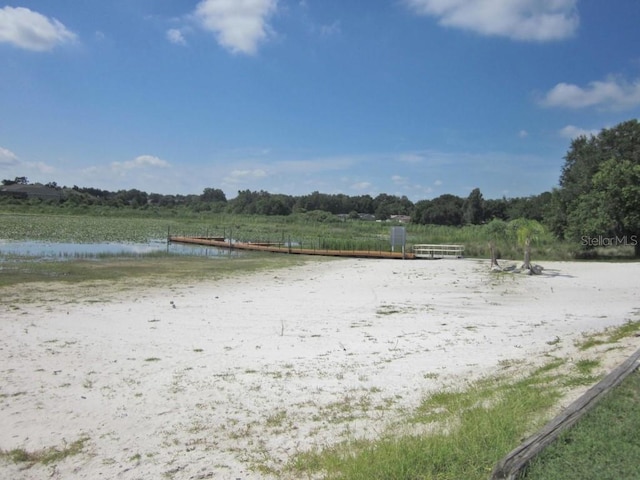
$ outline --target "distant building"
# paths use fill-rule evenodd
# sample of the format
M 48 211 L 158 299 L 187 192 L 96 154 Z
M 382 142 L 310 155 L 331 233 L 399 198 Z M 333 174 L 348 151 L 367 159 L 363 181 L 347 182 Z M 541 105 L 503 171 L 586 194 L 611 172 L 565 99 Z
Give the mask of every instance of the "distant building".
M 411 217 L 407 215 L 392 215 L 388 218 L 392 221 L 398 222 L 401 223 L 410 223 L 411 221 Z
M 371 214 L 362 213 L 358 213 L 357 215 L 357 219 L 361 220 L 370 221 L 375 221 L 376 219 L 375 215 Z M 336 214 L 336 217 L 343 221 L 345 221 L 349 219 L 354 219 L 353 214 Z
M 17 184 L 4 186 L 0 187 L 0 195 L 5 196 L 10 196 L 16 198 L 28 199 L 29 198 L 37 198 L 43 200 L 60 200 L 63 195 L 61 190 L 37 183 L 35 184 Z

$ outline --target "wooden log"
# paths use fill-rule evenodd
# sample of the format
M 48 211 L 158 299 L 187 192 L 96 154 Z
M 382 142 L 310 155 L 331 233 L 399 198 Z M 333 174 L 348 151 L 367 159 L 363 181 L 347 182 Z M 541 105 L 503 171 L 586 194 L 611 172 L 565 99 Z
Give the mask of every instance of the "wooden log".
M 600 382 L 588 390 L 585 394 L 575 401 L 563 412 L 557 416 L 537 433 L 525 440 L 522 444 L 512 451 L 497 464 L 491 475 L 490 480 L 516 480 L 528 463 L 540 453 L 543 449 L 556 440 L 561 433 L 572 426 L 587 412 L 591 409 L 608 393 L 623 381 L 626 377 L 640 366 L 640 348 L 623 363 L 609 374 Z

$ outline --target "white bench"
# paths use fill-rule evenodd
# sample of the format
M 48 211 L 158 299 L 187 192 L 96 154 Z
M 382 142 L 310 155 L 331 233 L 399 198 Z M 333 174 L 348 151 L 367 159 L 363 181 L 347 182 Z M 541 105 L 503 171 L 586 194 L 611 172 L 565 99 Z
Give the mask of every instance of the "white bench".
M 464 250 L 464 245 L 449 245 L 427 244 L 419 244 L 413 246 L 413 252 L 417 258 L 427 258 L 431 259 L 442 258 L 462 258 Z

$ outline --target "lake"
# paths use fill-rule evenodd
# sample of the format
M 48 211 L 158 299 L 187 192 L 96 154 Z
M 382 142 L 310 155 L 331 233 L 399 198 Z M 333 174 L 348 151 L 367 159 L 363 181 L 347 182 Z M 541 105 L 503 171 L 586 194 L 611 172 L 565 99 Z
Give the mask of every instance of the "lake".
M 244 253 L 237 250 L 231 250 L 194 245 L 170 243 L 163 239 L 144 243 L 69 243 L 26 241 L 14 241 L 0 240 L 0 262 L 5 257 L 22 257 L 65 260 L 83 258 L 95 258 L 106 255 L 126 255 L 130 256 L 143 255 L 156 252 L 165 252 L 178 255 L 190 255 L 212 257 L 225 257 L 242 255 Z

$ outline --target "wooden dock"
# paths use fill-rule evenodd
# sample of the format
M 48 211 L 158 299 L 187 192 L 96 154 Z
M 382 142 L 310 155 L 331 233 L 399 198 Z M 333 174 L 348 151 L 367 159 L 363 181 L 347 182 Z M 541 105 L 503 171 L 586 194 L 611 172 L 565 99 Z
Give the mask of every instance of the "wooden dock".
M 341 257 L 364 258 L 397 259 L 417 259 L 416 254 L 409 252 L 400 252 L 369 250 L 336 250 L 316 248 L 304 248 L 280 243 L 258 242 L 240 242 L 232 241 L 219 237 L 181 236 L 169 235 L 168 242 L 208 246 L 220 248 L 253 251 L 307 255 L 315 255 Z

